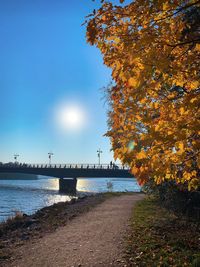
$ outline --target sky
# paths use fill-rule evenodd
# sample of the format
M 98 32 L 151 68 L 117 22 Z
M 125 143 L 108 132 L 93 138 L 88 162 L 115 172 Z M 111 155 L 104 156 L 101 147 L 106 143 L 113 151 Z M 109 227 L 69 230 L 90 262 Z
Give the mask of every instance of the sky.
M 90 0 L 83 1 L 79 0 L 70 1 L 66 0 L 0 0 L 0 34 L 1 38 L 0 47 L 0 95 L 1 99 L 0 108 L 0 161 L 5 162 L 14 161 L 14 154 L 19 154 L 18 162 L 37 163 L 48 163 L 48 152 L 53 152 L 52 163 L 98 163 L 97 150 L 101 147 L 101 163 L 109 163 L 113 158 L 109 139 L 103 136 L 107 130 L 107 108 L 102 100 L 103 94 L 101 88 L 111 82 L 111 71 L 103 63 L 102 56 L 98 50 L 86 43 L 85 33 L 85 27 L 80 25 L 85 21 L 85 16 L 92 12 L 96 4 Z M 70 107 L 79 111 L 79 116 L 76 127 L 70 127 L 64 112 Z

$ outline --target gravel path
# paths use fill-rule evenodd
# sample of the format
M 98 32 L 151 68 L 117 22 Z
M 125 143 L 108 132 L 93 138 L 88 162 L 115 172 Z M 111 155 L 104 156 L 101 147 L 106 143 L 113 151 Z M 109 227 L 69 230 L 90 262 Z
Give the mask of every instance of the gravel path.
M 75 218 L 66 226 L 58 228 L 54 233 L 48 234 L 34 243 L 28 241 L 25 246 L 19 247 L 16 249 L 13 256 L 16 260 L 12 262 L 9 266 L 30 267 L 76 267 L 89 266 L 93 267 L 126 266 L 123 260 L 123 239 L 126 233 L 128 226 L 128 219 L 130 218 L 132 209 L 137 200 L 143 199 L 143 194 L 134 194 L 132 195 L 124 195 L 111 198 L 102 203 L 90 211 Z

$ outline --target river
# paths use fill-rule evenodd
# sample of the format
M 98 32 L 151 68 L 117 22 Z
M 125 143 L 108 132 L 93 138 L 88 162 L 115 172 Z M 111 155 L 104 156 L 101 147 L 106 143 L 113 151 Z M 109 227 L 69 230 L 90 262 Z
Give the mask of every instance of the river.
M 58 179 L 52 179 L 41 176 L 40 175 L 38 180 L 0 180 L 0 221 L 2 221 L 9 217 L 14 215 L 18 211 L 28 214 L 32 214 L 42 207 L 49 206 L 55 203 L 63 201 L 69 201 L 70 197 L 66 195 L 60 194 L 58 190 Z M 135 179 L 125 178 L 92 178 L 88 179 L 84 178 L 85 179 L 78 179 L 77 186 L 77 190 L 78 194 L 91 193 L 103 192 L 110 191 L 117 192 L 130 191 L 137 192 L 141 190 Z

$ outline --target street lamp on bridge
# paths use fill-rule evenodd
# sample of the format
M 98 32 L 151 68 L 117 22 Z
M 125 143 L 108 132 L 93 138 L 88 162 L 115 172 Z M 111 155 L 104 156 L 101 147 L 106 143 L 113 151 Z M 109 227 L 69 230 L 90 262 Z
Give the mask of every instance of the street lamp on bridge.
M 20 156 L 18 154 L 14 154 L 14 158 L 15 162 L 17 162 L 17 158 Z
M 54 154 L 55 153 L 49 152 L 48 155 L 49 160 L 49 164 L 51 164 L 51 159 Z
M 100 150 L 100 147 L 98 151 L 97 149 L 98 162 L 99 166 L 100 165 L 100 161 L 101 153 L 102 153 L 104 152 Z

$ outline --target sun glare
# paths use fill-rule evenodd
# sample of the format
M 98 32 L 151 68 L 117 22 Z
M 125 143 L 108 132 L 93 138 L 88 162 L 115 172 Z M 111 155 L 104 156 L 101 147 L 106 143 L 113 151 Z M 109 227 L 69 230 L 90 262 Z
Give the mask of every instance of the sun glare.
M 65 131 L 72 130 L 76 130 L 76 131 L 80 130 L 84 128 L 86 124 L 86 115 L 84 110 L 80 105 L 70 104 L 72 105 L 64 104 L 58 107 L 56 111 L 56 120 L 58 124 L 59 128 L 60 128 Z

